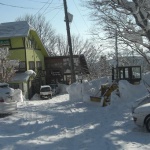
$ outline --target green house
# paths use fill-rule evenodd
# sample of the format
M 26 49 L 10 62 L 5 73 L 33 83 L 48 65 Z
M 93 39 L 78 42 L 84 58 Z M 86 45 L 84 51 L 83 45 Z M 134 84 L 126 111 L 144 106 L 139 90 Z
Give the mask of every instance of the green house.
M 14 88 L 21 88 L 25 97 L 30 99 L 33 94 L 39 92 L 39 88 L 41 84 L 45 84 L 45 70 L 44 57 L 48 57 L 48 54 L 41 41 L 37 33 L 33 27 L 29 25 L 26 21 L 18 21 L 20 22 L 15 22 L 1 23 L 0 26 L 0 47 L 8 47 L 10 52 L 10 54 L 9 58 L 12 60 L 19 60 L 19 67 L 17 68 L 17 72 L 10 82 L 10 86 Z M 32 70 L 36 73 L 36 77 L 35 74 L 28 70 Z

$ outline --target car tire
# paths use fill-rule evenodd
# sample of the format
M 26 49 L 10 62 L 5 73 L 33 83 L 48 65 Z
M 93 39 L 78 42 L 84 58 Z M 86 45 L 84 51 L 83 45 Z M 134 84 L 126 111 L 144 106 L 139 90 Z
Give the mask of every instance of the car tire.
M 147 131 L 150 132 L 150 119 L 149 117 L 146 121 L 146 123 L 145 123 Z
M 52 99 L 52 94 L 51 95 L 50 93 L 49 98 Z

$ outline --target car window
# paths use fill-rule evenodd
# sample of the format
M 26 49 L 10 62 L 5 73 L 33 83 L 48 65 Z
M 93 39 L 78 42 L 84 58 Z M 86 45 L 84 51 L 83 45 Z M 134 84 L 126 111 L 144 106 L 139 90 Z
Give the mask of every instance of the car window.
M 10 86 L 7 84 L 2 84 L 1 83 L 0 88 L 5 88 Z
M 45 92 L 50 91 L 50 88 L 48 87 L 43 87 L 45 88 L 41 88 L 41 92 Z

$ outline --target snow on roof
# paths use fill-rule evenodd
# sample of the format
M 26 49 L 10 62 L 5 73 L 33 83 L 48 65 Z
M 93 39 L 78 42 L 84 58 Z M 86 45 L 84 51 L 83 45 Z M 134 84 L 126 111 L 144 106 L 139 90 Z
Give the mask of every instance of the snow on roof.
M 27 82 L 30 77 L 32 76 L 36 76 L 36 73 L 33 71 L 29 70 L 23 73 L 16 73 L 14 77 L 13 76 L 10 82 Z M 30 72 L 30 73 L 29 74 L 29 72 Z
M 26 22 L 28 21 L 18 21 L 20 22 L 15 22 L 1 23 L 0 26 L 0 38 L 7 38 L 14 37 L 18 37 L 22 36 L 25 37 L 27 36 L 30 29 L 34 30 L 35 29 Z

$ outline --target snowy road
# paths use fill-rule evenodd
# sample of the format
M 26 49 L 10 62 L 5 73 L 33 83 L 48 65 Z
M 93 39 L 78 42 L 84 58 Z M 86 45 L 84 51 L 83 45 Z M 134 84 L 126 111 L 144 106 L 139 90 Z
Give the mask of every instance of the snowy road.
M 3 150 L 69 150 L 118 150 L 122 149 L 127 150 L 138 150 L 136 149 L 144 150 L 148 150 L 150 147 L 150 134 L 143 129 L 136 127 L 133 122 L 130 110 L 126 104 L 120 104 L 119 107 L 107 107 L 102 108 L 99 103 L 91 103 L 75 101 L 69 101 L 69 94 L 65 94 L 54 97 L 49 100 L 41 100 L 27 101 L 19 105 L 18 113 L 8 117 L 4 118 L 0 118 L 0 149 Z

